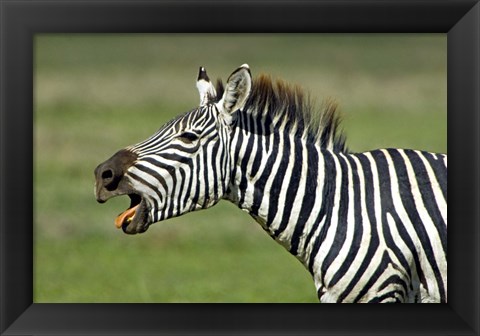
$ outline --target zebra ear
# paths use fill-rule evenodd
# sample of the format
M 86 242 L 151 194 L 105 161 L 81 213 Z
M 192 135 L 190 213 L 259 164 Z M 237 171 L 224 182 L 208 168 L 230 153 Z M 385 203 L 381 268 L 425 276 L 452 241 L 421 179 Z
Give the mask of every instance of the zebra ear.
M 208 76 L 206 71 L 204 67 L 200 67 L 196 85 L 199 92 L 200 98 L 200 106 L 202 106 L 215 101 L 216 99 L 216 91 Z
M 217 104 L 217 106 L 222 113 L 231 114 L 239 109 L 243 108 L 249 96 L 251 90 L 252 84 L 252 80 L 250 70 L 248 65 L 244 64 L 234 71 L 229 77 L 227 81 L 224 93 L 222 98 Z

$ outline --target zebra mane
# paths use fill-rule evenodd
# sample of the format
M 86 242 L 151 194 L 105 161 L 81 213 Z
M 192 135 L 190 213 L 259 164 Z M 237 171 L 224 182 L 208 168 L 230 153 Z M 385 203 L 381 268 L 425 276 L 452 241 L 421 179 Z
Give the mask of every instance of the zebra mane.
M 261 74 L 253 80 L 252 90 L 243 111 L 250 111 L 256 113 L 266 113 L 271 121 L 280 118 L 285 118 L 287 131 L 295 132 L 301 136 L 304 132 L 307 134 L 307 141 L 320 144 L 319 147 L 339 152 L 347 152 L 344 136 L 339 129 L 341 118 L 337 110 L 337 104 L 333 99 L 328 99 L 323 102 L 321 109 L 317 109 L 312 102 L 309 95 L 300 86 L 290 84 L 282 80 L 278 79 L 274 81 L 269 75 Z M 218 97 L 222 97 L 224 90 L 223 83 L 218 79 L 216 87 Z

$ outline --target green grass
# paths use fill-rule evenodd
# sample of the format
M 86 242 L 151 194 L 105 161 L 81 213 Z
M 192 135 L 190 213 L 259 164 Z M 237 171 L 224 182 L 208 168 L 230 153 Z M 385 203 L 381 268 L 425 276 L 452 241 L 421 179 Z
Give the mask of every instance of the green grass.
M 45 35 L 35 37 L 34 186 L 34 302 L 316 302 L 315 289 L 310 275 L 297 260 L 275 242 L 246 214 L 224 200 L 213 208 L 155 224 L 143 235 L 127 236 L 113 226 L 113 218 L 128 206 L 128 198 L 116 198 L 102 205 L 96 203 L 93 193 L 93 169 L 117 150 L 146 138 L 169 119 L 196 106 L 198 102 L 195 80 L 199 65 L 205 66 L 212 78 L 221 77 L 225 79 L 240 64 L 249 63 L 254 75 L 265 72 L 302 85 L 319 101 L 329 96 L 339 101 L 344 121 L 343 126 L 349 147 L 355 151 L 384 147 L 416 148 L 439 152 L 447 152 L 446 125 L 446 36 L 441 35 L 79 35 Z

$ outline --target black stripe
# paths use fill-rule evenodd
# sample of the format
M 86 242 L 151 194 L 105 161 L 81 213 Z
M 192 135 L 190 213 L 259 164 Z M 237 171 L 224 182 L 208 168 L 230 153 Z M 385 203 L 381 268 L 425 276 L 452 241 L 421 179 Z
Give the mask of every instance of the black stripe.
M 288 138 L 288 134 L 281 134 L 282 137 L 284 137 L 284 148 L 282 152 L 276 160 L 281 160 L 277 170 L 278 171 L 272 171 L 274 178 L 271 187 L 269 197 L 269 205 L 267 219 L 267 225 L 271 225 L 278 211 L 278 195 L 283 192 L 282 187 L 283 182 L 288 165 L 290 149 L 290 143 Z
M 318 162 L 319 164 L 317 151 L 314 146 L 310 145 L 308 148 L 307 155 L 304 160 L 308 166 L 307 170 L 305 190 L 302 205 L 299 216 L 292 235 L 290 252 L 294 255 L 298 255 L 298 245 L 307 221 L 311 213 L 317 197 L 317 194 Z
M 382 291 L 384 289 L 390 285 L 392 284 L 396 284 L 401 286 L 404 290 L 404 292 L 405 296 L 408 291 L 409 286 L 407 284 L 401 277 L 395 274 L 385 280 L 378 288 L 378 292 Z
M 166 153 L 162 153 L 162 154 L 158 156 L 166 160 L 172 161 L 184 164 L 191 164 L 192 158 L 188 156 L 183 156 L 176 154 Z M 155 156 L 149 156 L 142 158 L 142 160 L 150 163 L 153 165 L 167 169 L 166 167 L 172 165 L 167 165 L 164 163 L 156 159 Z
M 257 144 L 257 148 L 255 152 L 254 154 L 253 152 L 254 158 L 251 167 L 250 171 L 252 176 L 255 176 L 260 168 L 263 156 L 263 147 L 265 140 L 265 138 L 262 133 L 262 127 L 261 122 L 262 122 L 260 117 L 258 117 L 254 119 L 255 125 L 254 134 L 249 135 L 255 138 L 255 140 Z
M 162 214 L 161 219 L 169 218 L 173 216 L 174 206 L 174 196 L 175 188 L 177 183 L 176 170 L 177 168 L 173 166 L 165 164 L 156 160 L 152 157 L 147 157 L 142 160 L 148 162 L 165 171 L 165 174 L 170 174 L 172 181 L 172 188 L 170 191 L 164 177 L 159 172 L 152 169 L 143 165 L 143 162 L 138 162 L 135 166 L 140 170 L 148 174 L 157 179 L 164 189 L 166 195 L 170 195 L 172 196 L 165 199 L 164 210 Z M 160 197 L 161 201 L 164 199 Z
M 252 116 L 249 114 L 244 117 L 245 125 L 245 129 L 249 134 L 247 138 L 247 144 L 243 153 L 240 164 L 241 178 L 240 182 L 238 186 L 241 191 L 243 191 L 240 198 L 238 202 L 238 205 L 241 209 L 243 205 L 247 187 L 247 178 L 248 164 L 251 154 L 252 156 L 252 152 L 254 141 L 254 135 L 250 131 L 253 127 L 253 121 Z
M 182 196 L 184 193 L 185 181 L 186 175 L 185 170 L 181 167 L 179 167 L 180 179 L 180 184 L 179 193 L 178 193 L 176 202 L 177 206 L 177 211 L 176 216 L 179 216 L 182 212 L 182 205 L 181 207 L 182 201 L 181 203 Z
M 173 131 L 174 129 L 175 133 L 179 133 L 181 129 L 184 129 L 183 125 L 186 123 L 186 118 L 181 118 L 178 122 L 173 125 Z
M 336 231 L 333 242 L 328 252 L 321 265 L 322 275 L 324 277 L 328 269 L 339 253 L 345 242 L 346 234 L 348 227 L 348 212 L 349 200 L 348 189 L 349 185 L 348 174 L 348 168 L 342 156 L 336 155 L 337 160 L 339 161 L 340 167 L 341 179 L 340 190 L 336 190 L 334 194 L 340 192 L 339 206 L 337 215 L 338 217 Z
M 180 144 L 171 143 L 165 148 L 171 150 L 175 150 L 181 153 L 182 154 L 189 154 L 191 155 L 197 153 L 200 147 L 200 141 L 197 141 L 195 145 L 195 146 Z M 164 157 L 167 155 L 176 155 L 176 154 L 164 153 L 154 153 L 159 156 Z M 183 155 L 179 155 L 177 154 L 181 158 Z M 196 142 L 192 142 L 192 144 L 194 143 Z
M 229 144 L 228 140 L 230 136 L 230 134 L 226 134 L 225 131 L 222 135 L 223 137 L 221 156 L 220 161 L 221 159 L 222 165 L 221 175 L 222 187 L 222 198 L 226 191 L 226 190 L 231 181 L 231 177 L 230 173 L 231 167 L 230 168 Z
M 382 216 L 382 225 L 384 236 L 385 241 L 390 250 L 394 253 L 397 258 L 410 279 L 412 279 L 412 272 L 411 267 L 404 254 L 407 251 L 402 251 L 397 245 L 395 241 L 392 236 L 391 231 L 389 224 L 387 220 L 387 213 L 383 211 Z M 397 213 L 389 212 L 402 239 L 409 248 L 409 249 L 414 248 L 413 246 L 413 242 L 410 242 L 410 237 L 404 228 L 404 225 L 400 219 Z M 419 268 L 420 266 L 418 256 L 415 251 L 410 251 L 415 258 L 415 262 Z M 409 241 L 407 245 L 406 241 Z M 410 248 L 409 244 L 412 244 Z
M 415 201 L 412 194 L 410 181 L 409 181 L 406 168 L 405 163 L 397 150 L 391 149 L 387 151 L 392 159 L 398 177 L 400 196 L 403 204 L 418 236 L 419 236 L 423 252 L 432 268 L 439 289 L 439 293 L 442 301 L 445 301 L 445 290 L 441 274 L 434 256 L 433 249 L 430 239 L 416 208 Z M 428 288 L 427 283 L 424 283 L 425 288 Z
M 369 160 L 362 154 L 358 154 L 355 156 L 359 159 L 364 175 L 365 205 L 368 217 L 368 223 L 370 226 L 370 239 L 367 251 L 361 263 L 348 284 L 339 296 L 339 301 L 342 302 L 351 292 L 360 280 L 367 268 L 370 264 L 379 246 L 379 240 L 377 228 L 377 224 L 375 212 L 374 182 Z
M 384 302 L 385 300 L 390 299 L 394 299 L 394 302 L 387 301 L 390 303 L 401 303 L 405 301 L 405 293 L 403 293 L 400 291 L 395 290 L 395 291 L 390 292 L 375 298 L 374 298 L 367 302 L 370 303 L 387 303 L 387 302 Z M 395 294 L 399 294 L 402 299 L 402 300 L 398 298 Z
M 205 208 L 210 194 L 210 183 L 208 174 L 209 170 L 209 161 L 212 159 L 208 154 L 207 146 L 203 146 L 203 157 L 200 164 L 204 165 L 203 166 L 203 181 L 200 180 L 198 184 L 203 184 L 204 186 L 204 197 L 203 201 L 202 208 Z M 201 155 L 197 155 L 198 158 Z M 196 169 L 199 169 L 198 165 Z M 201 178 L 199 175 L 199 179 Z
M 193 177 L 194 167 L 193 162 L 192 160 L 188 166 L 189 168 L 188 174 L 189 178 L 186 190 L 183 196 L 184 197 L 183 204 L 183 208 L 188 211 L 188 210 L 192 210 L 190 209 L 186 209 L 187 203 L 190 198 L 191 200 L 192 194 L 193 181 Z
M 345 259 L 340 267 L 328 285 L 328 286 L 332 287 L 344 276 L 351 266 L 357 254 L 361 244 L 362 240 L 363 230 L 362 209 L 361 204 L 360 192 L 359 169 L 361 172 L 361 169 L 357 168 L 355 161 L 353 160 L 351 156 L 346 156 L 349 163 L 352 174 L 352 178 L 354 198 L 353 199 L 354 205 L 353 209 L 354 213 L 354 230 L 351 244 L 349 250 Z
M 271 118 L 269 114 L 268 113 L 265 117 L 265 120 L 263 124 L 265 134 L 264 141 L 265 146 L 267 153 L 269 152 L 270 148 L 270 136 L 273 131 L 272 130 L 272 122 Z M 276 144 L 275 137 L 273 143 Z
M 160 183 L 164 190 L 166 195 L 169 192 L 167 184 L 163 176 L 157 171 L 145 166 L 140 162 L 135 165 L 137 169 L 151 176 L 157 180 Z M 157 190 L 159 188 L 157 187 L 152 185 L 138 176 L 132 173 L 129 173 L 130 176 L 134 177 L 134 179 L 138 180 L 143 184 L 147 185 L 150 188 Z M 160 200 L 163 201 L 162 197 L 160 193 L 157 194 L 160 196 Z M 167 171 L 164 172 L 167 173 Z
M 152 200 L 154 205 L 153 209 L 155 209 L 155 211 L 153 213 L 152 223 L 155 223 L 159 221 L 160 220 L 159 215 L 159 211 L 160 211 L 158 203 L 155 198 L 147 198 L 151 200 Z
M 391 192 L 391 178 L 385 154 L 381 151 L 373 151 L 372 154 L 379 172 L 379 183 L 382 187 L 380 196 L 382 204 L 382 217 L 384 236 L 387 244 L 407 272 L 411 280 L 413 280 L 413 276 L 410 263 L 405 259 L 404 251 L 400 250 L 392 237 L 390 227 L 388 226 L 387 213 L 390 214 L 395 224 L 397 230 L 404 243 L 408 248 L 414 260 L 419 280 L 423 283 L 426 281 L 424 275 L 417 250 L 413 241 L 398 214 L 395 208 Z
M 202 133 L 201 137 L 206 137 L 204 138 L 211 136 L 214 138 L 216 138 L 217 133 L 218 135 L 217 126 L 214 119 L 212 118 L 210 119 L 205 119 L 205 123 L 209 122 L 209 125 L 204 125 L 201 129 L 201 133 Z
M 196 189 L 195 190 L 192 199 L 191 198 L 192 204 L 192 209 L 194 209 L 196 203 L 198 202 L 200 193 L 200 184 L 198 181 L 198 177 L 195 184 L 192 180 L 192 182 L 191 187 Z M 199 174 L 200 166 L 201 162 L 199 161 L 201 160 L 200 155 L 197 155 L 195 161 L 196 163 L 192 169 L 192 177 L 194 172 Z
M 158 197 L 161 203 L 163 201 L 163 197 L 158 190 L 159 189 L 155 186 L 154 186 L 137 175 L 131 172 L 127 175 L 133 179 L 142 184 L 146 186 L 152 190 Z M 158 207 L 157 208 L 158 210 Z
M 258 215 L 258 211 L 261 205 L 264 194 L 265 185 L 268 179 L 273 172 L 273 167 L 277 159 L 282 159 L 278 152 L 278 146 L 272 146 L 272 153 L 268 157 L 265 166 L 261 175 L 255 184 L 254 189 L 253 202 L 252 200 L 251 213 L 254 215 Z M 277 131 L 274 135 L 274 143 L 279 143 L 280 139 L 280 135 Z M 235 174 L 231 176 L 235 179 Z
M 175 173 L 175 167 L 170 164 L 165 164 L 164 162 L 156 160 L 154 157 L 146 157 L 140 161 L 134 166 L 140 166 L 145 168 L 148 169 L 145 165 L 144 167 L 144 162 L 147 162 L 160 169 L 167 172 L 171 175 Z M 151 169 L 149 171 L 153 172 L 152 175 L 160 173 Z
M 175 129 L 178 132 L 179 129 L 186 129 L 190 118 L 186 117 L 183 118 L 181 118 L 179 124 L 178 122 L 176 126 Z M 178 124 L 178 128 L 177 126 Z
M 221 168 L 222 167 L 217 167 L 217 158 L 219 154 L 220 141 L 215 141 L 213 145 L 211 158 L 210 161 L 212 166 L 213 174 L 213 183 L 214 201 L 218 200 L 219 195 L 218 194 L 218 172 Z
M 362 289 L 354 300 L 354 304 L 360 301 L 375 283 L 382 274 L 387 267 L 389 262 L 391 261 L 389 257 L 388 256 L 387 252 L 384 252 L 380 263 L 375 271 Z
M 423 162 L 419 156 L 421 155 L 425 157 L 424 153 L 420 153 L 409 150 L 404 150 L 405 153 L 409 159 L 413 167 L 421 195 L 426 209 L 435 226 L 440 238 L 444 254 L 447 255 L 447 226 L 443 219 L 436 200 L 431 181 L 430 180 L 427 171 Z
M 173 217 L 174 205 L 174 195 L 176 188 L 177 182 L 176 171 L 174 171 L 172 175 L 171 173 L 172 183 L 172 188 L 170 193 L 168 193 L 169 197 L 166 197 L 166 202 L 164 203 L 168 203 L 169 201 L 168 207 L 167 218 L 169 218 Z
M 284 210 L 279 227 L 275 230 L 274 235 L 277 236 L 284 231 L 288 224 L 293 207 L 302 206 L 295 204 L 295 200 L 299 186 L 301 178 L 303 159 L 302 151 L 303 145 L 300 139 L 294 139 L 293 147 L 295 148 L 294 157 L 293 167 L 289 168 L 293 171 L 292 172 L 286 192 L 285 204 L 283 205 Z
M 243 122 L 243 118 L 239 118 L 237 122 L 237 126 L 236 131 L 237 139 L 235 145 L 235 149 L 232 162 L 233 162 L 233 166 L 231 170 L 231 181 L 235 181 L 236 176 L 238 167 L 238 164 L 240 152 L 244 139 Z M 234 137 L 232 133 L 232 141 L 234 141 Z
M 304 251 L 308 246 L 312 238 L 318 227 L 326 216 L 323 226 L 321 227 L 319 235 L 315 239 L 313 247 L 309 257 L 309 262 L 308 269 L 313 275 L 313 267 L 316 255 L 319 251 L 320 247 L 324 240 L 331 223 L 331 219 L 336 185 L 336 168 L 332 156 L 329 151 L 322 150 L 321 154 L 324 160 L 324 170 L 325 174 L 322 197 L 322 204 L 317 218 L 304 244 Z
M 429 165 L 432 169 L 436 177 L 442 191 L 445 200 L 447 200 L 447 168 L 444 163 L 444 159 L 443 155 L 439 154 L 427 153 L 423 153 L 424 157 L 429 163 Z

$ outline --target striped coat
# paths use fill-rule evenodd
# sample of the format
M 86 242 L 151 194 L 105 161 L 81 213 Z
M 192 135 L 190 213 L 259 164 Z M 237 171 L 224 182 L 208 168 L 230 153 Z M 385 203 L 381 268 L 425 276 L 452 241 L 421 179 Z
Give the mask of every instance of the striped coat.
M 192 211 L 212 206 L 222 199 L 229 200 L 251 215 L 267 233 L 303 263 L 312 275 L 321 302 L 447 302 L 446 232 L 447 228 L 447 155 L 412 150 L 384 149 L 352 154 L 346 147 L 343 135 L 338 131 L 339 119 L 334 102 L 326 102 L 321 111 L 315 110 L 300 88 L 262 76 L 253 81 L 248 66 L 244 65 L 232 72 L 224 87 L 220 82 L 215 88 L 201 67 L 197 83 L 200 95 L 200 106 L 166 124 L 150 138 L 120 151 L 96 168 L 96 196 L 99 203 L 119 195 L 130 195 L 131 206 L 116 219 L 116 225 L 129 234 L 145 232 L 151 224 Z

